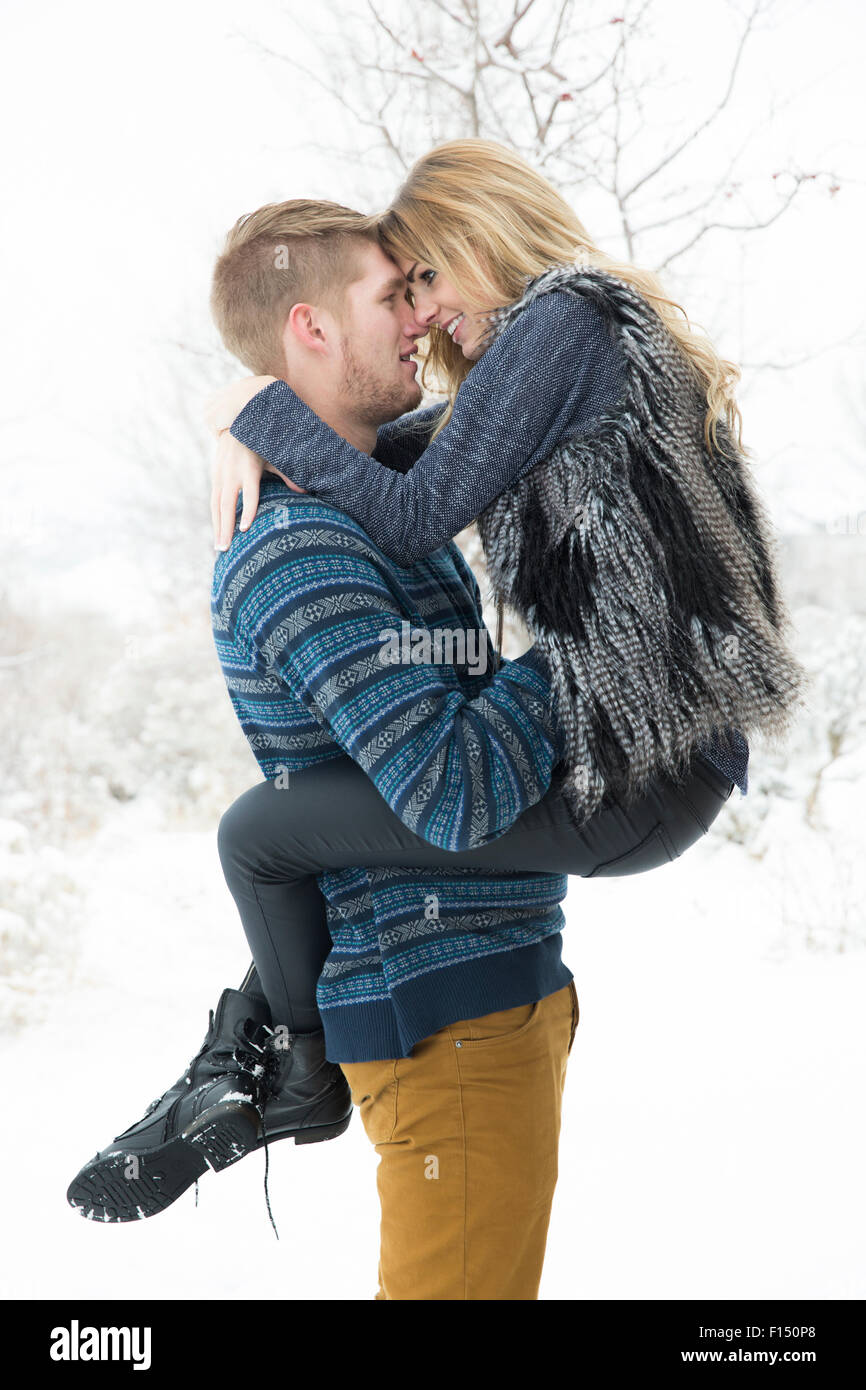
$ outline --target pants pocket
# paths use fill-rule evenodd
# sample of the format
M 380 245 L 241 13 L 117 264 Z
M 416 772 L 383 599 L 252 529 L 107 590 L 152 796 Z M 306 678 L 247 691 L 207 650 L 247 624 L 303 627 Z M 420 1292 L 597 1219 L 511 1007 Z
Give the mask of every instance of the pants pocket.
M 490 1013 L 473 1019 L 462 1020 L 448 1026 L 448 1031 L 455 1042 L 474 1050 L 482 1049 L 500 1042 L 509 1041 L 522 1037 L 532 1026 L 538 1014 L 539 1000 Z
M 662 824 L 658 823 L 638 844 L 625 853 L 599 865 L 589 873 L 582 876 L 587 878 L 613 876 L 623 876 L 649 871 L 672 861 L 678 856 Z
M 572 1003 L 572 1021 L 570 1037 L 568 1048 L 568 1055 L 571 1052 L 579 1022 L 579 1008 L 578 997 L 573 979 L 569 986 Z
M 365 1131 L 372 1144 L 385 1143 L 390 1139 L 396 1126 L 397 1090 L 396 1059 L 378 1061 L 340 1064 L 349 1086 L 353 1103 L 358 1108 Z

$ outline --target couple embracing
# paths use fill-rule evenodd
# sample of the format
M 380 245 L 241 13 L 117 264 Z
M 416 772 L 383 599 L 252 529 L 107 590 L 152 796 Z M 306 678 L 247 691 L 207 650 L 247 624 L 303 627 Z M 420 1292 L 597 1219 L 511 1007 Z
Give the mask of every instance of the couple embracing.
M 387 211 L 371 218 L 334 203 L 291 199 L 239 219 L 215 267 L 211 306 L 225 346 L 254 374 L 222 391 L 208 411 L 218 442 L 212 509 L 218 549 L 212 589 L 213 635 L 231 701 L 264 777 L 222 815 L 218 851 L 253 957 L 240 988 L 223 991 L 198 1054 L 146 1114 L 81 1169 L 67 1195 L 86 1217 L 113 1223 L 160 1213 L 199 1178 L 285 1138 L 311 1144 L 342 1135 L 356 1106 L 377 1153 L 381 1221 L 377 1300 L 533 1300 L 538 1294 L 555 1183 L 564 1080 L 579 1018 L 574 978 L 561 958 L 567 878 L 645 873 L 671 863 L 705 834 L 736 786 L 746 793 L 749 737 L 784 735 L 799 701 L 803 674 L 789 647 L 769 524 L 751 478 L 733 391 L 740 372 L 697 333 L 654 274 L 604 254 L 557 191 L 522 159 L 496 143 L 463 139 L 421 157 Z M 483 622 L 480 589 L 453 537 L 476 520 L 501 621 L 495 645 Z M 500 655 L 503 606 L 521 617 L 534 643 L 516 660 Z M 420 641 L 425 659 L 405 659 L 406 633 Z M 422 409 L 422 383 L 446 399 Z M 442 630 L 466 642 L 436 645 Z

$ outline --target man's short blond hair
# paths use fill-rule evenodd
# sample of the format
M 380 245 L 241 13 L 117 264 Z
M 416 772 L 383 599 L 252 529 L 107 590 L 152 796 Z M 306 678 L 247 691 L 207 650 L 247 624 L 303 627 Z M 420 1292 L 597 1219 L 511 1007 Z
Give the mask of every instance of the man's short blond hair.
M 362 276 L 361 253 L 365 244 L 378 243 L 376 220 L 336 203 L 298 199 L 267 205 L 239 219 L 232 228 L 214 270 L 210 303 L 213 316 L 225 346 L 255 375 L 281 375 L 285 369 L 282 336 L 286 318 L 296 302 L 326 308 L 340 319 L 347 287 Z

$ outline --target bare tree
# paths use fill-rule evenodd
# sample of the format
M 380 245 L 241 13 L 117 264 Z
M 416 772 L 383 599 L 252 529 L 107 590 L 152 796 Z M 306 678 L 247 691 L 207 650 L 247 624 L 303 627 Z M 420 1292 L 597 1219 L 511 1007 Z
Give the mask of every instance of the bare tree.
M 832 171 L 799 168 L 794 161 L 766 170 L 758 185 L 742 176 L 743 156 L 763 123 L 753 118 L 721 168 L 709 150 L 701 163 L 703 148 L 736 110 L 743 59 L 750 41 L 772 13 L 772 0 L 751 0 L 745 15 L 731 8 L 731 52 L 708 69 L 705 109 L 679 113 L 672 133 L 660 107 L 670 100 L 677 60 L 664 52 L 656 33 L 657 7 L 653 0 L 625 0 L 613 16 L 601 18 L 591 0 L 365 0 L 342 10 L 337 31 L 311 32 L 323 59 L 320 72 L 311 72 L 304 61 L 252 38 L 258 48 L 296 72 L 350 118 L 350 130 L 364 133 L 360 145 L 326 153 L 346 160 L 350 177 L 388 176 L 393 184 L 425 149 L 444 140 L 470 136 L 494 139 L 520 152 L 567 196 L 592 194 L 608 235 L 620 238 L 624 256 L 663 272 L 682 265 L 711 232 L 731 232 L 739 237 L 764 230 L 780 219 L 807 187 L 822 183 L 832 195 L 841 181 Z M 283 13 L 310 38 L 308 19 L 292 5 Z M 802 95 L 795 92 L 782 102 L 768 102 L 767 119 Z
M 783 165 L 768 169 L 757 185 L 742 176 L 743 159 L 761 121 L 751 120 L 719 164 L 711 143 L 735 116 L 747 46 L 771 15 L 771 0 L 749 0 L 745 13 L 730 7 L 730 48 L 708 67 L 704 107 L 680 111 L 672 130 L 668 116 L 678 67 L 658 36 L 659 14 L 653 0 L 625 0 L 612 16 L 586 0 L 362 0 L 341 7 L 338 25 L 315 32 L 294 5 L 281 7 L 288 20 L 313 40 L 322 60 L 316 72 L 306 59 L 251 38 L 274 61 L 288 66 L 348 119 L 349 134 L 343 150 L 325 149 L 329 162 L 345 157 L 349 185 L 359 188 L 359 169 L 366 201 L 378 194 L 382 205 L 415 159 L 436 142 L 469 136 L 494 139 L 518 151 L 578 208 L 585 200 L 596 210 L 606 250 L 618 243 L 623 257 L 669 275 L 686 277 L 710 234 L 757 235 L 779 220 L 806 191 L 822 182 L 832 196 L 841 182 L 833 173 Z M 483 556 L 474 528 L 467 528 L 457 540 L 476 572 L 484 575 Z M 514 651 L 516 634 L 510 624 L 505 630 L 505 651 Z
M 744 57 L 754 36 L 771 21 L 773 0 L 746 0 L 745 12 L 731 6 L 728 54 L 713 50 L 703 109 L 686 108 L 669 120 L 679 72 L 658 31 L 663 19 L 654 0 L 625 0 L 615 13 L 603 15 L 589 0 L 344 0 L 337 9 L 328 6 L 318 31 L 307 7 L 293 2 L 279 6 L 291 29 L 319 52 L 317 64 L 289 42 L 247 35 L 247 40 L 273 62 L 292 70 L 311 99 L 342 117 L 345 141 L 320 147 L 329 169 L 343 161 L 346 190 L 355 189 L 358 205 L 383 206 L 416 157 L 438 141 L 465 136 L 482 136 L 500 141 L 521 153 L 576 205 L 591 204 L 604 247 L 674 278 L 687 279 L 712 233 L 744 238 L 773 226 L 808 190 L 823 185 L 832 196 L 841 182 L 832 172 L 781 164 L 750 181 L 742 173 L 744 157 L 761 120 L 751 119 L 720 165 L 711 145 L 738 113 Z M 184 391 L 198 400 L 215 372 L 208 354 L 190 348 L 186 354 Z M 182 422 L 177 412 L 171 426 L 192 448 L 201 449 L 201 433 L 195 421 Z M 459 540 L 477 570 L 481 554 L 469 530 Z M 186 500 L 201 513 L 202 488 Z M 156 453 L 170 460 L 177 439 Z M 782 104 L 800 99 L 794 92 Z

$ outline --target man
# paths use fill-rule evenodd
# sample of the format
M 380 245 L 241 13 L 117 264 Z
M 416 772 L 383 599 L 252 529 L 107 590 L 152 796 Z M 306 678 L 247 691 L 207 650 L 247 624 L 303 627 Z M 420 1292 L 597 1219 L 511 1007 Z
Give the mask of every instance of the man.
M 578 1017 L 573 977 L 560 959 L 566 876 L 449 868 L 414 871 L 396 900 L 388 870 L 344 870 L 321 875 L 335 957 L 320 995 L 326 1032 L 299 1029 L 282 1055 L 257 975 L 251 971 L 241 991 L 225 990 L 201 1050 L 186 1072 L 137 1124 L 89 1163 L 70 1188 L 70 1201 L 98 1219 L 124 1220 L 165 1209 L 206 1167 L 223 1168 L 273 1136 L 315 1143 L 345 1130 L 354 1101 L 381 1156 L 378 1179 L 382 1211 L 379 1299 L 532 1299 L 537 1295 L 556 1174 L 562 1087 Z M 265 475 L 256 520 L 216 562 L 212 600 L 215 640 L 235 710 L 266 779 L 289 773 L 350 755 L 370 775 L 395 814 L 419 827 L 418 806 L 438 797 L 468 824 L 487 798 L 490 823 L 503 831 L 546 792 L 561 747 L 552 715 L 547 667 L 534 649 L 488 678 L 448 665 L 390 665 L 378 659 L 383 628 L 477 629 L 486 639 L 477 584 L 453 542 L 409 569 L 391 564 L 346 514 Z M 420 404 L 411 355 L 423 330 L 408 302 L 404 277 L 379 247 L 372 222 L 338 205 L 297 200 L 264 208 L 235 224 L 215 273 L 212 307 L 226 345 L 253 373 L 281 376 L 323 420 L 357 448 L 375 453 L 378 427 Z M 445 912 L 431 936 L 426 908 L 457 896 L 468 910 Z M 385 940 L 401 936 L 400 989 L 388 974 Z M 412 446 L 392 438 L 390 467 L 411 467 Z M 508 779 L 478 779 L 478 770 L 508 766 Z

